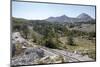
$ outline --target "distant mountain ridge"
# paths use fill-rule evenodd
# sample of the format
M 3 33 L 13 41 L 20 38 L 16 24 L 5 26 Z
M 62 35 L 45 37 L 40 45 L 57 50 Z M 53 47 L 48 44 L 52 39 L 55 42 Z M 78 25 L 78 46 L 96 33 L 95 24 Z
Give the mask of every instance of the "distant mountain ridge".
M 92 17 L 85 13 L 83 13 L 74 18 L 73 17 L 69 17 L 65 15 L 60 16 L 56 17 L 50 17 L 44 20 L 51 22 L 61 22 L 59 23 L 66 22 L 72 23 L 75 22 L 85 22 L 89 21 L 94 20 Z

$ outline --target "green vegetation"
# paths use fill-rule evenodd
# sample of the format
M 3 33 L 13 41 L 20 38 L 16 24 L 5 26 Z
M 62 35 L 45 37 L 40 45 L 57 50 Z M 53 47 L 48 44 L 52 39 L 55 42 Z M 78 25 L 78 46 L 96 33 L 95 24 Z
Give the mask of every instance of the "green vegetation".
M 92 26 L 94 23 L 95 25 L 95 21 L 90 21 L 83 23 L 85 22 L 78 22 L 71 24 L 73 23 L 61 23 L 63 24 L 56 22 L 54 22 L 54 23 L 43 20 L 27 20 L 19 18 L 15 19 L 17 18 L 13 18 L 13 26 L 12 30 L 13 32 L 18 31 L 19 31 L 24 38 L 28 40 L 31 39 L 32 39 L 34 44 L 35 42 L 38 45 L 44 46 L 49 48 L 58 49 L 62 49 L 70 51 L 78 51 L 82 53 L 84 56 L 85 54 L 88 55 L 90 57 L 94 58 L 95 60 L 95 44 L 96 32 L 94 31 L 89 31 L 91 32 L 86 31 L 82 30 L 84 29 L 82 26 L 82 25 L 84 26 L 84 24 Z M 81 29 L 83 29 L 81 30 L 77 30 L 76 27 L 77 27 Z M 32 28 L 31 30 L 29 27 L 30 25 Z M 86 27 L 84 28 L 88 29 L 88 27 Z M 83 52 L 86 51 L 86 53 Z
M 48 27 L 46 31 L 48 32 L 44 35 L 44 36 L 42 40 L 42 45 L 43 45 L 49 48 L 59 49 L 60 47 L 60 41 L 58 40 L 58 36 L 55 32 L 55 30 L 49 27 L 49 29 Z
M 32 36 L 33 42 L 37 43 L 37 38 L 34 32 L 33 31 Z
M 69 36 L 67 40 L 68 40 L 68 43 L 66 44 L 73 46 L 75 46 L 76 45 L 73 40 L 73 37 L 71 36 Z
M 29 31 L 29 30 L 27 25 L 23 25 L 22 28 L 23 35 L 25 39 L 28 39 Z
M 88 33 L 88 39 L 90 40 L 94 40 L 92 39 L 96 37 L 96 33 L 95 32 L 92 32 Z

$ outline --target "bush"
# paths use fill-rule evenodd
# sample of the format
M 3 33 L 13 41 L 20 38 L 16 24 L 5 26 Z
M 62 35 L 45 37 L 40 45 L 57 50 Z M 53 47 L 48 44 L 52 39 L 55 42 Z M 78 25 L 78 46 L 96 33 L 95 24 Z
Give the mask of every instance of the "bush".
M 56 49 L 60 49 L 61 45 L 61 43 L 57 38 L 53 38 L 49 37 L 50 38 L 44 37 L 42 39 L 41 37 L 40 45 L 50 48 Z
M 73 24 L 68 27 L 70 28 L 74 28 L 74 25 Z
M 96 33 L 95 32 L 92 32 L 88 33 L 88 39 L 90 40 L 94 40 L 92 39 L 96 37 Z
M 90 32 L 89 35 L 89 37 L 96 37 L 96 33 L 94 32 Z
M 75 46 L 76 45 L 73 40 L 73 38 L 74 37 L 70 36 L 69 35 L 67 44 L 73 46 Z
M 34 33 L 33 31 L 32 36 L 33 42 L 37 43 L 35 42 L 37 42 L 37 38 L 35 34 Z
M 45 41 L 44 46 L 49 47 L 47 48 L 59 49 L 60 45 L 57 41 L 58 40 L 49 39 Z
M 28 26 L 27 25 L 23 25 L 21 30 L 22 30 L 24 38 L 27 39 L 28 39 L 29 31 Z

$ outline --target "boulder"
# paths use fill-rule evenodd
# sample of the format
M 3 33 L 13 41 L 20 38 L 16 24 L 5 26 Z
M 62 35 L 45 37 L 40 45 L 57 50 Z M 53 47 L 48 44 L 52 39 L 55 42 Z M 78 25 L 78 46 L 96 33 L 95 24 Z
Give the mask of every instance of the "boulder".
M 26 48 L 23 54 L 16 57 L 13 57 L 12 60 L 12 65 L 23 65 L 36 64 L 35 62 L 37 62 L 35 61 L 43 57 L 44 55 L 43 49 L 42 51 L 40 48 L 30 48 L 32 47 L 29 48 L 28 46 L 27 50 Z

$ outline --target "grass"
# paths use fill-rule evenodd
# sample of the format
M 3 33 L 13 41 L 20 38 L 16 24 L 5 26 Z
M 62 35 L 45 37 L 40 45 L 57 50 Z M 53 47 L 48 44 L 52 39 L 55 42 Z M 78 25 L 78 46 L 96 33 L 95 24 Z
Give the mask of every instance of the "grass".
M 60 40 L 58 41 L 61 41 L 60 48 L 63 49 L 67 50 L 68 51 L 72 52 L 76 51 L 81 53 L 83 55 L 87 55 L 92 58 L 95 59 L 96 58 L 96 54 L 95 56 L 96 53 L 95 48 L 96 47 L 95 42 L 90 41 L 92 40 L 87 40 L 86 38 L 76 37 L 73 38 L 73 40 L 76 45 L 77 46 L 74 46 L 68 45 L 67 41 L 67 37 L 62 37 L 58 39 Z M 23 47 L 19 44 L 18 43 L 16 47 L 17 51 L 16 49 L 16 55 L 18 55 L 24 51 L 20 48 Z M 57 46 L 58 46 L 58 45 L 57 44 Z
M 78 52 L 82 53 L 82 55 L 87 55 L 92 58 L 95 59 L 96 58 L 95 55 L 96 51 L 95 50 L 95 46 L 96 48 L 95 42 L 93 42 L 90 40 L 88 40 L 84 38 L 84 39 L 80 37 L 78 37 L 74 38 L 74 42 L 76 45 L 77 46 L 72 46 L 67 44 L 67 37 L 64 37 L 60 38 L 60 39 L 63 44 L 62 44 L 65 49 L 71 52 L 77 51 Z

